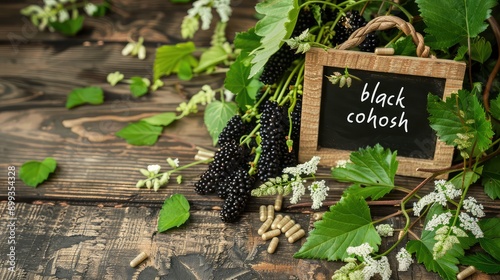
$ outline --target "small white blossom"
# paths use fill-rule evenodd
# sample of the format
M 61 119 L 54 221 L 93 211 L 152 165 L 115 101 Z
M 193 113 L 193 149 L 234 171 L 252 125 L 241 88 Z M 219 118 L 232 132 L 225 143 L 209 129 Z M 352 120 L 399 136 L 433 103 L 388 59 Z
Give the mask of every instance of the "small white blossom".
M 229 90 L 225 89 L 224 91 L 224 95 L 225 99 L 227 102 L 231 102 L 232 101 L 234 96 L 235 96 L 235 94 Z
M 364 258 L 366 257 L 373 252 L 374 248 L 370 246 L 369 243 L 364 243 L 358 246 L 351 246 L 346 249 L 346 252 L 350 255 L 354 255 L 359 256 Z
M 413 204 L 413 210 L 415 216 L 419 216 L 424 207 L 433 203 L 437 203 L 446 207 L 448 199 L 454 199 L 458 197 L 462 194 L 462 190 L 455 187 L 452 183 L 445 180 L 437 180 L 434 182 L 435 186 L 435 191 L 428 194 L 424 196 L 417 202 Z
M 368 256 L 364 258 L 365 267 L 363 269 L 364 279 L 367 280 L 371 279 L 375 274 L 379 274 L 383 280 L 389 280 L 392 273 L 388 259 L 386 256 L 381 257 L 380 260 L 375 260 L 369 256 Z
M 92 16 L 98 9 L 98 8 L 95 4 L 91 3 L 87 3 L 84 8 L 84 9 L 87 14 L 87 15 Z
M 314 156 L 307 162 L 300 164 L 299 164 L 295 167 L 288 167 L 284 169 L 283 168 L 283 173 L 285 173 L 296 176 L 304 175 L 315 174 L 317 170 L 317 166 L 320 160 L 320 157 L 316 156 Z
M 402 247 L 396 255 L 396 258 L 398 262 L 398 271 L 408 271 L 409 268 L 413 261 L 411 254 L 407 251 L 405 247 Z
M 326 199 L 328 190 L 329 190 L 329 187 L 325 185 L 325 180 L 320 180 L 322 181 L 316 181 L 311 184 L 308 188 L 310 190 L 311 194 L 311 198 L 313 201 L 312 209 L 319 209 L 322 205 L 324 200 Z
M 178 158 L 173 159 L 171 158 L 167 158 L 166 160 L 169 165 L 173 168 L 175 169 L 175 168 L 179 167 L 179 162 Z
M 474 216 L 480 218 L 485 216 L 485 214 L 483 210 L 484 208 L 482 204 L 478 204 L 476 199 L 473 197 L 469 197 L 463 201 L 463 207 L 466 211 L 470 213 Z
M 376 229 L 377 233 L 382 237 L 384 237 L 393 236 L 394 230 L 392 226 L 393 225 L 387 224 L 379 224 L 381 225 L 377 225 L 375 229 Z
M 161 167 L 160 165 L 148 165 L 147 170 L 152 173 L 156 175 L 160 171 Z
M 336 162 L 336 168 L 346 168 L 346 165 L 352 161 L 348 160 L 339 160 L 337 161 Z
M 231 15 L 232 11 L 232 10 L 229 4 L 230 4 L 230 0 L 214 0 L 213 5 L 220 17 L 221 21 L 223 23 L 228 21 Z
M 476 238 L 480 238 L 484 237 L 484 235 L 478 224 L 478 219 L 473 217 L 470 217 L 467 213 L 463 212 L 461 212 L 459 218 L 459 219 L 461 223 L 460 225 L 464 230 L 468 230 L 472 232 L 472 233 Z
M 445 212 L 439 215 L 435 214 L 434 214 L 432 218 L 430 219 L 426 225 L 425 230 L 430 231 L 432 231 L 437 227 L 441 225 L 447 225 L 452 217 L 452 216 L 451 212 Z
M 291 198 L 290 199 L 290 203 L 292 204 L 296 204 L 300 200 L 301 196 L 305 194 L 305 186 L 304 186 L 301 178 L 299 177 L 298 177 L 291 183 L 292 191 L 293 193 Z
M 58 12 L 58 21 L 62 23 L 63 22 L 64 22 L 69 19 L 69 12 L 68 14 L 67 10 L 63 9 Z
M 49 7 L 56 6 L 57 4 L 57 0 L 45 0 L 43 1 L 45 5 L 45 6 Z

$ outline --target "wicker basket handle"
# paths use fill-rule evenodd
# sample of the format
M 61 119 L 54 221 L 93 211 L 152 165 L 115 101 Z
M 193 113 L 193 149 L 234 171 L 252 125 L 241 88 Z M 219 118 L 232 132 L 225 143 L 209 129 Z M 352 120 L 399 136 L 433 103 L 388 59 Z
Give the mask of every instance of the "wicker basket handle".
M 344 50 L 352 48 L 357 46 L 362 43 L 365 39 L 367 34 L 379 30 L 385 30 L 396 27 L 403 32 L 407 36 L 411 35 L 414 43 L 416 46 L 416 53 L 418 57 L 428 57 L 430 53 L 430 48 L 424 44 L 424 40 L 423 36 L 419 33 L 415 31 L 414 27 L 409 23 L 398 17 L 394 16 L 381 16 L 375 18 L 362 27 L 353 32 L 349 38 L 343 43 L 338 46 L 337 49 Z

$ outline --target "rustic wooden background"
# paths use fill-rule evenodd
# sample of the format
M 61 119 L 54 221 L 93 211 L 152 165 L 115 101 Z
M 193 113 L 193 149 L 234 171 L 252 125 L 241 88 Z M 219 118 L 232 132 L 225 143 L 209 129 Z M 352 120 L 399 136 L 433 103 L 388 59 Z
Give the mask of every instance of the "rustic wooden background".
M 131 146 L 113 134 L 130 122 L 152 114 L 175 110 L 177 105 L 199 90 L 202 85 L 221 86 L 224 76 L 200 76 L 186 83 L 171 77 L 164 78 L 165 86 L 156 92 L 140 98 L 132 97 L 125 83 L 112 87 L 106 83 L 106 74 L 120 70 L 127 78 L 134 75 L 151 77 L 155 47 L 182 42 L 179 27 L 190 4 L 173 4 L 166 0 L 133 1 L 129 0 L 113 0 L 111 11 L 105 18 L 86 18 L 84 30 L 77 37 L 69 38 L 56 33 L 38 31 L 19 12 L 24 6 L 42 1 L 4 0 L 0 3 L 0 168 L 1 253 L 0 279 L 329 279 L 342 263 L 296 259 L 292 257 L 305 240 L 289 245 L 283 237 L 275 255 L 266 253 L 267 244 L 256 234 L 260 224 L 257 207 L 273 203 L 274 198 L 254 198 L 239 223 L 223 224 L 217 214 L 222 201 L 216 197 L 196 195 L 192 185 L 207 166 L 193 167 L 182 172 L 185 182 L 180 185 L 173 182 L 156 192 L 135 188 L 135 182 L 143 177 L 137 170 L 150 164 L 163 163 L 166 157 L 179 158 L 182 164 L 193 161 L 197 145 L 210 147 L 211 140 L 203 124 L 202 112 L 183 119 L 165 130 L 156 145 L 148 147 Z M 7 255 L 9 249 L 7 230 L 7 166 L 15 166 L 17 170 L 27 160 L 40 160 L 51 155 L 59 162 L 56 172 L 37 189 L 25 186 L 19 179 L 16 183 L 16 272 L 8 272 Z M 156 220 L 163 201 L 173 193 L 183 193 L 190 202 L 192 210 L 190 220 L 179 228 L 161 234 L 156 231 Z M 69 110 L 64 107 L 67 94 L 75 87 L 101 86 L 105 93 L 105 103 L 98 106 L 86 105 Z M 255 1 L 231 1 L 234 9 L 228 32 L 230 38 L 255 24 L 254 9 Z M 143 61 L 119 54 L 129 38 L 134 38 L 145 37 L 148 58 Z M 436 274 L 426 272 L 422 265 L 413 265 L 410 272 L 398 272 L 392 253 L 393 279 L 440 279 Z M 286 201 L 283 213 L 292 215 L 304 228 L 312 229 L 312 211 L 305 207 L 290 208 Z M 473 194 L 483 201 L 489 215 L 499 215 L 500 205 L 484 197 L 478 187 Z M 130 268 L 129 263 L 141 250 L 152 256 L 136 268 Z M 331 200 L 338 199 L 346 185 L 331 181 Z M 208 45 L 211 32 L 199 32 L 194 40 L 198 46 Z M 419 179 L 399 177 L 398 184 L 405 186 L 417 186 Z M 372 211 L 381 216 L 391 213 L 392 207 L 372 206 Z M 395 228 L 401 227 L 401 220 L 392 218 Z M 490 279 L 485 275 L 474 275 L 475 279 Z M 326 176 L 329 170 L 325 166 L 320 172 Z

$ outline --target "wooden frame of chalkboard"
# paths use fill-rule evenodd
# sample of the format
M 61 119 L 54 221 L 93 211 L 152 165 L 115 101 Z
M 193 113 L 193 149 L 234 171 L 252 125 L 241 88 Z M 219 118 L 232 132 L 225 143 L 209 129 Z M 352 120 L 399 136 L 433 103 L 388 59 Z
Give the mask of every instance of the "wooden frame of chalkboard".
M 430 174 L 416 170 L 419 168 L 426 169 L 446 168 L 451 165 L 454 148 L 438 140 L 428 121 L 427 104 L 427 94 L 431 93 L 439 96 L 443 99 L 462 88 L 463 79 L 465 72 L 465 63 L 441 59 L 398 56 L 383 56 L 355 51 L 313 48 L 306 53 L 299 155 L 299 161 L 303 162 L 308 160 L 313 156 L 320 156 L 322 165 L 335 166 L 337 161 L 349 159 L 350 153 L 377 143 L 398 153 L 399 166 L 397 174 L 405 176 L 426 177 Z M 361 80 L 353 79 L 351 87 L 334 85 L 326 78 L 336 72 L 344 73 L 345 69 Z

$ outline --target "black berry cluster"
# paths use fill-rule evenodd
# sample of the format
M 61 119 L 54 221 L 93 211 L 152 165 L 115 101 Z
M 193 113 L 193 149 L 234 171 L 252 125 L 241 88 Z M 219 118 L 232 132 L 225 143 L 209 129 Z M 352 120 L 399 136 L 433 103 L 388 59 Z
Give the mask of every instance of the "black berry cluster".
M 232 222 L 236 221 L 239 216 L 245 209 L 248 200 L 249 200 L 251 191 L 254 186 L 254 177 L 250 176 L 247 169 L 239 167 L 228 177 L 226 179 L 224 184 L 226 189 L 226 196 L 220 214 L 222 221 L 227 222 Z
M 226 143 L 233 141 L 239 142 L 241 137 L 245 134 L 246 131 L 248 126 L 247 123 L 244 123 L 240 115 L 234 115 L 228 122 L 224 128 L 219 135 L 218 142 L 219 146 L 221 146 L 225 144 Z
M 360 15 L 358 11 L 355 10 L 346 12 L 346 15 L 341 17 L 339 21 L 334 28 L 335 34 L 335 40 L 336 44 L 340 44 L 346 41 L 353 32 L 358 29 L 366 25 L 366 20 Z
M 378 46 L 379 42 L 377 34 L 374 32 L 372 32 L 367 34 L 365 39 L 359 46 L 360 51 L 367 52 L 374 52 L 376 47 Z
M 286 142 L 286 134 L 283 107 L 281 107 L 275 102 L 269 100 L 264 103 L 260 121 L 261 126 L 259 132 L 261 139 L 261 154 L 258 163 L 258 177 L 262 182 L 266 181 L 270 178 L 274 178 L 280 175 L 283 167 L 283 154 L 287 151 Z

